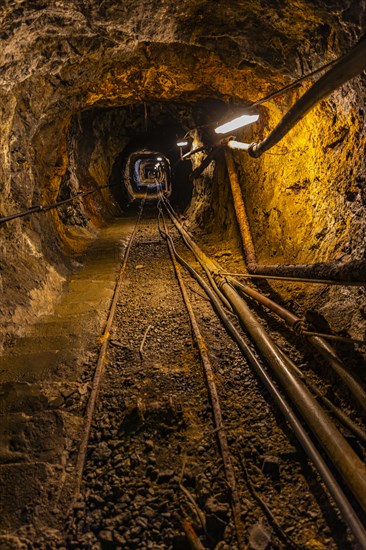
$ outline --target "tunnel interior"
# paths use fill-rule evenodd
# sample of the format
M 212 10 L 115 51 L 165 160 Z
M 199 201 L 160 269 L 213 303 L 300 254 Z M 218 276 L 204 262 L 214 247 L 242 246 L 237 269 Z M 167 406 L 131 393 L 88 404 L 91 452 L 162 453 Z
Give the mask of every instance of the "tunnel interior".
M 48 2 L 6 1 L 0 9 L 0 35 L 2 39 L 0 90 L 0 287 L 1 291 L 0 348 L 4 358 L 3 384 L 32 384 L 33 366 L 41 370 L 48 359 L 48 348 L 37 364 L 42 338 L 33 335 L 40 323 L 58 326 L 58 308 L 69 291 L 69 282 L 82 287 L 80 274 L 94 253 L 91 263 L 114 274 L 128 236 L 114 237 L 115 228 L 139 209 L 144 198 L 153 212 L 163 195 L 185 227 L 216 261 L 227 261 L 227 269 L 263 276 L 256 286 L 321 333 L 330 332 L 339 337 L 334 348 L 365 383 L 365 349 L 366 330 L 366 78 L 364 66 L 312 104 L 274 145 L 256 157 L 252 144 L 261 145 L 336 64 L 365 41 L 366 3 L 340 0 L 278 0 L 274 2 L 194 0 L 133 1 L 52 0 Z M 257 121 L 219 135 L 215 128 L 245 114 L 258 116 Z M 95 282 L 107 280 L 103 293 L 111 283 L 104 270 L 90 277 L 90 302 Z M 341 280 L 344 286 L 303 282 L 302 277 Z M 265 275 L 283 276 L 290 272 L 296 279 L 275 281 Z M 65 360 L 58 369 L 67 377 L 72 371 Z M 230 149 L 229 139 L 246 145 L 244 149 Z M 87 321 L 97 333 L 103 321 Z M 55 338 L 53 353 L 57 353 L 63 333 Z M 136 273 L 146 267 L 142 261 L 136 265 Z M 93 350 L 97 337 L 87 342 Z M 116 238 L 113 247 L 105 236 Z M 29 344 L 32 353 L 21 355 Z

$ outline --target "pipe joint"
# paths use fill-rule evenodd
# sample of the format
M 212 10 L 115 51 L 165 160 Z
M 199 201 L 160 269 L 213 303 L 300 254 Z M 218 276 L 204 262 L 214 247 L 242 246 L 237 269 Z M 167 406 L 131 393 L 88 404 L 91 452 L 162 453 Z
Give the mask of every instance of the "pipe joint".
M 292 328 L 296 334 L 300 335 L 304 334 L 302 333 L 307 330 L 307 327 L 304 321 L 305 320 L 299 319 L 293 323 Z
M 219 289 L 222 289 L 223 286 L 227 281 L 226 277 L 220 274 L 220 272 L 215 272 L 213 273 L 212 273 L 214 280 L 216 284 Z
M 251 143 L 247 151 L 249 155 L 250 156 L 254 158 L 258 158 L 261 154 L 260 146 L 261 142 L 258 143 L 254 142 L 252 143 Z

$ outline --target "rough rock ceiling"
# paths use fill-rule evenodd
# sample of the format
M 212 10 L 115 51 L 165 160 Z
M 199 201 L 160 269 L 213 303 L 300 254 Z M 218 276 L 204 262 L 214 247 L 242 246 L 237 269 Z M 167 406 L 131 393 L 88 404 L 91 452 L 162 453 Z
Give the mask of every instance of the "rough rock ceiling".
M 0 55 L 3 68 L 2 91 L 8 93 L 18 87 L 43 86 L 42 100 L 34 100 L 30 106 L 40 115 L 51 109 L 83 109 L 95 104 L 116 105 L 157 98 L 170 100 L 214 96 L 238 97 L 253 100 L 285 75 L 295 76 L 317 64 L 319 57 L 338 54 L 357 39 L 366 8 L 364 2 L 341 1 L 235 1 L 139 1 L 96 1 L 7 2 L 1 13 L 1 36 L 5 45 Z
M 172 112 L 178 122 L 180 105 L 193 106 L 199 119 L 205 123 L 210 115 L 206 100 L 222 100 L 230 106 L 250 102 L 347 51 L 365 31 L 366 2 L 349 0 L 273 0 L 269 1 L 187 0 L 100 1 L 82 0 L 5 0 L 0 10 L 1 66 L 0 89 L 0 213 L 4 215 L 28 208 L 32 204 L 56 201 L 62 183 L 69 173 L 73 158 L 67 136 L 72 117 L 81 111 L 97 112 L 118 107 L 135 109 L 142 114 L 142 103 L 146 103 L 151 114 L 155 104 L 166 105 L 165 113 Z M 359 78 L 357 86 L 338 93 L 336 99 L 307 119 L 306 133 L 300 131 L 292 157 L 269 157 L 263 161 L 253 161 L 242 169 L 252 172 L 248 201 L 251 215 L 266 249 L 268 241 L 276 252 L 285 242 L 283 254 L 288 261 L 289 249 L 295 261 L 302 245 L 292 250 L 284 217 L 296 203 L 300 213 L 308 212 L 309 231 L 321 235 L 331 223 L 341 247 L 356 235 L 359 255 L 363 249 L 361 220 L 364 207 L 360 189 L 353 185 L 358 177 L 360 187 L 364 179 L 364 167 L 359 152 L 362 146 L 362 83 Z M 28 292 L 35 286 L 40 289 L 48 275 L 54 286 L 53 265 L 60 271 L 56 243 L 66 243 L 64 229 L 56 214 L 26 222 L 15 222 L 5 228 L 2 244 L 4 288 L 7 280 L 19 280 L 25 307 L 29 302 Z M 84 171 L 96 185 L 107 183 L 113 160 L 122 142 L 106 143 L 101 147 L 100 128 L 91 162 Z M 260 138 L 277 122 L 289 105 L 289 97 L 279 105 L 270 105 L 264 114 Z M 285 236 L 269 234 L 267 218 L 276 222 L 280 210 Z M 319 257 L 333 254 L 334 245 L 320 239 Z M 261 183 L 267 203 L 258 208 L 254 201 Z M 353 197 L 351 206 L 357 214 L 349 221 L 349 203 L 344 197 Z M 11 294 L 4 315 L 15 308 Z M 272 192 L 275 171 L 280 176 L 276 191 Z M 217 202 L 228 202 L 220 187 Z M 319 202 L 318 181 L 326 200 Z M 310 134 L 312 141 L 310 146 L 302 140 Z M 319 155 L 319 143 L 328 164 Z M 343 128 L 352 126 L 352 131 L 344 135 Z M 294 226 L 300 225 L 296 210 Z M 327 201 L 331 212 L 324 216 Z M 43 270 L 36 278 L 28 274 Z M 346 136 L 339 142 L 338 134 Z M 286 193 L 281 183 L 286 182 Z

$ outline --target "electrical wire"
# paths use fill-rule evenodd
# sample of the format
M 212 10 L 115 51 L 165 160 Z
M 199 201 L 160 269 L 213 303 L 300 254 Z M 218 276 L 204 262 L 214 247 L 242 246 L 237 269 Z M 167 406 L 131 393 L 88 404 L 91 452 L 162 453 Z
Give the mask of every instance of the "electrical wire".
M 307 335 L 313 336 L 317 336 L 325 339 L 337 341 L 346 343 L 351 344 L 363 345 L 364 346 L 366 345 L 366 341 L 364 340 L 347 337 L 331 334 L 314 332 L 304 330 L 306 331 L 302 331 L 302 334 Z
M 268 94 L 257 100 L 252 103 L 248 104 L 245 108 L 249 110 L 269 101 L 289 91 L 298 86 L 303 82 L 309 79 L 318 74 L 324 70 L 330 67 L 342 59 L 345 56 L 341 56 L 325 64 L 305 75 L 288 84 L 283 87 Z M 207 128 L 217 125 L 219 121 L 216 121 L 202 125 L 199 125 L 193 128 L 186 133 L 185 137 L 187 137 L 193 130 Z
M 110 185 L 105 185 L 101 186 L 96 189 L 78 193 L 70 198 L 47 205 L 37 205 L 30 208 L 24 211 L 6 216 L 0 218 L 0 224 L 2 224 L 12 220 L 36 213 L 43 212 L 58 208 L 73 201 L 84 197 L 88 195 L 93 194 L 105 188 L 110 188 L 114 187 L 119 184 L 114 184 Z
M 262 104 L 281 95 L 286 92 L 300 85 L 304 81 L 312 77 L 335 64 L 343 58 L 343 56 L 338 58 L 327 63 L 307 74 L 297 79 L 293 82 L 286 85 L 278 90 L 271 93 L 256 101 L 249 106 L 252 108 Z
M 293 282 L 295 283 L 297 282 L 309 284 L 321 284 L 325 285 L 348 286 L 365 286 L 366 282 L 357 282 L 341 281 L 326 279 L 319 279 L 305 278 L 284 276 L 266 275 L 246 273 L 242 273 L 220 272 L 221 275 L 226 276 L 231 276 L 239 278 L 249 278 L 258 279 L 273 280 Z

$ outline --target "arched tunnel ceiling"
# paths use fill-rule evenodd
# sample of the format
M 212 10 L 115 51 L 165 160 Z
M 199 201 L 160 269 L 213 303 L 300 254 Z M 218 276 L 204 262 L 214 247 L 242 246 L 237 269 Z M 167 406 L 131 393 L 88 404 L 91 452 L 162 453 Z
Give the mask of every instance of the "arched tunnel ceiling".
M 144 129 L 144 106 L 149 116 L 149 123 L 158 129 L 159 121 L 179 123 L 183 130 L 216 121 L 226 104 L 229 111 L 253 101 L 346 52 L 365 33 L 366 3 L 349 0 L 275 0 L 271 1 L 157 0 L 132 1 L 50 0 L 6 0 L 0 9 L 1 65 L 0 92 L 0 179 L 1 183 L 0 214 L 7 215 L 38 203 L 47 204 L 56 200 L 65 181 L 74 192 L 83 186 L 107 184 L 115 160 L 131 139 Z M 284 259 L 294 261 L 310 261 L 315 252 L 320 259 L 343 259 L 353 250 L 362 255 L 364 206 L 356 178 L 364 182 L 364 168 L 361 157 L 363 135 L 363 84 L 360 76 L 355 85 L 348 85 L 318 111 L 306 119 L 300 133 L 295 130 L 294 152 L 292 157 L 269 156 L 260 161 L 248 160 L 248 205 L 256 239 L 262 249 Z M 19 280 L 25 307 L 41 298 L 29 298 L 32 288 L 43 285 L 57 289 L 53 269 L 62 275 L 59 251 L 70 239 L 57 214 L 52 211 L 49 215 L 6 225 L 1 245 L 3 250 L 4 280 Z M 260 140 L 276 124 L 297 97 L 285 96 L 279 104 L 270 104 L 263 114 L 259 134 Z M 227 204 L 230 200 L 225 186 L 216 187 L 215 204 Z M 215 215 L 234 232 L 234 223 L 227 212 L 216 210 Z M 14 313 L 17 290 L 11 290 L 4 314 Z M 304 246 L 304 237 L 310 233 L 321 236 Z M 131 136 L 122 133 L 123 120 L 128 122 Z M 291 240 L 287 235 L 299 227 L 303 230 Z M 80 239 L 72 239 L 72 251 L 78 250 Z M 196 196 L 203 196 L 206 190 L 196 185 Z M 93 206 L 91 217 L 96 222 L 98 208 Z M 273 190 L 274 172 L 279 176 L 277 188 Z M 264 201 L 259 209 L 256 201 L 258 193 Z M 120 109 L 130 114 L 119 121 Z M 277 234 L 271 232 L 276 223 L 280 228 Z M 33 274 L 43 268 L 42 276 Z M 320 113 L 324 122 L 317 124 Z
M 256 99 L 346 51 L 362 35 L 366 9 L 365 2 L 308 0 L 267 2 L 251 1 L 151 1 L 67 1 L 56 0 L 47 2 L 29 1 L 6 2 L 0 11 L 0 29 L 3 46 L 0 53 L 2 72 L 0 83 L 0 101 L 2 108 L 0 146 L 2 150 L 0 172 L 3 172 L 4 194 L 0 201 L 0 206 L 12 186 L 12 197 L 17 201 L 17 180 L 37 178 L 37 189 L 53 187 L 52 181 L 64 170 L 67 129 L 72 115 L 86 109 L 125 106 L 156 101 L 194 103 L 201 99 L 214 98 L 242 104 Z M 28 200 L 32 192 L 32 184 L 28 186 Z
M 191 172 L 204 158 L 203 152 L 180 164 L 176 140 L 189 132 L 190 145 L 210 147 L 213 143 L 212 125 L 255 101 L 346 53 L 365 34 L 366 0 L 3 0 L 0 10 L 0 218 L 41 205 L 42 211 L 4 223 L 0 244 L 0 350 L 16 352 L 16 341 L 57 310 L 57 301 L 68 293 L 67 280 L 90 259 L 108 271 L 113 286 L 120 251 L 126 242 L 120 235 L 107 252 L 115 261 L 105 266 L 105 247 L 97 239 L 117 221 L 127 219 L 133 193 L 129 193 L 129 159 L 147 149 L 168 159 L 172 175 L 170 201 L 182 207 L 188 228 L 206 245 L 213 258 L 229 257 L 234 270 L 243 266 L 243 249 L 224 154 L 220 153 L 200 177 L 190 181 Z M 258 159 L 235 152 L 232 159 L 240 195 L 244 201 L 258 264 L 266 266 L 348 265 L 366 259 L 365 89 L 365 74 L 357 76 L 315 107 L 286 135 L 277 149 Z M 299 285 L 289 289 L 282 283 L 271 293 L 302 315 L 326 320 L 333 332 L 365 339 L 365 288 L 311 288 Z M 260 107 L 259 124 L 235 136 L 248 142 L 263 140 L 311 83 Z M 98 326 L 104 311 L 92 302 L 84 304 Z M 72 205 L 48 210 L 48 205 L 71 197 Z M 67 325 L 67 346 L 74 345 Z M 73 360 L 63 375 L 76 370 Z M 355 364 L 362 352 L 356 351 L 351 359 Z M 87 288 L 95 279 L 76 285 Z M 76 315 L 77 330 L 85 330 Z M 27 358 L 20 367 L 28 370 Z M 96 273 L 103 287 L 105 278 Z M 266 280 L 265 289 L 273 290 Z
M 6 3 L 1 15 L 1 33 L 4 44 L 1 54 L 3 69 L 2 89 L 5 94 L 17 88 L 33 99 L 28 106 L 37 116 L 80 110 L 94 106 L 114 106 L 157 99 L 176 100 L 194 100 L 200 97 L 236 97 L 252 101 L 287 76 L 294 77 L 306 71 L 330 52 L 339 54 L 359 36 L 362 19 L 365 13 L 365 3 L 353 2 L 290 1 L 262 2 L 246 1 L 230 2 L 201 0 L 176 2 L 169 1 L 115 2 L 70 1 Z M 42 98 L 37 92 L 41 87 Z

